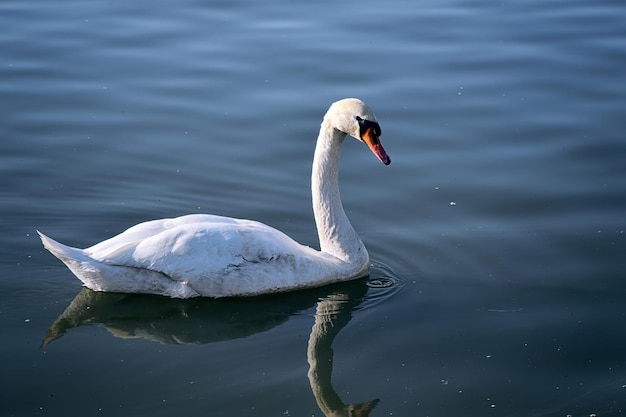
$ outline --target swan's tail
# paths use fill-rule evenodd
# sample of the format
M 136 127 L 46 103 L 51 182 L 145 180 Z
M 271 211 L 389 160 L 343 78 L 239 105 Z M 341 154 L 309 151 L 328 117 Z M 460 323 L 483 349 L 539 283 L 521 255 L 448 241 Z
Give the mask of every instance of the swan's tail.
M 103 265 L 91 258 L 81 249 L 68 246 L 60 243 L 37 231 L 45 248 L 64 263 L 76 277 L 80 279 L 84 285 L 94 290 L 103 290 L 100 280 Z
M 59 259 L 69 266 L 69 263 L 82 262 L 86 261 L 88 257 L 83 250 L 65 245 L 58 242 L 38 231 L 37 232 L 42 241 L 44 247 Z

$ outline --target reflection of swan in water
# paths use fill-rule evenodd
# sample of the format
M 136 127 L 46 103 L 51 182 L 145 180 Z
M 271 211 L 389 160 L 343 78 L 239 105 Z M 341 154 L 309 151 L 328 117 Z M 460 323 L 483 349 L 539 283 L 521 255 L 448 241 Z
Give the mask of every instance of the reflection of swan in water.
M 266 331 L 285 322 L 293 315 L 310 308 L 317 302 L 315 322 L 311 330 L 307 352 L 309 367 L 308 377 L 317 404 L 327 417 L 351 416 L 366 417 L 379 401 L 377 400 L 354 405 L 343 403 L 331 384 L 333 353 L 331 346 L 335 337 L 349 322 L 355 309 L 359 307 L 365 298 L 368 287 L 365 280 L 358 280 L 306 291 L 274 295 L 264 297 L 216 300 L 200 298 L 185 300 L 170 299 L 158 296 L 107 293 L 97 292 L 84 288 L 48 330 L 42 343 L 42 348 L 61 337 L 71 328 L 93 324 L 100 324 L 116 337 L 127 338 L 142 338 L 168 344 L 202 344 L 241 338 Z
M 41 346 L 44 347 L 63 336 L 70 329 L 86 325 L 99 324 L 116 337 L 125 338 L 141 338 L 167 344 L 202 344 L 237 339 L 266 331 L 287 321 L 293 314 L 313 306 L 316 300 L 316 293 L 307 296 L 304 292 L 252 298 L 228 299 L 215 300 L 200 298 L 185 300 L 173 299 L 157 296 L 97 292 L 84 288 L 48 329 Z
M 327 417 L 336 417 L 347 416 L 366 417 L 379 401 L 378 399 L 359 404 L 344 404 L 332 386 L 331 381 L 333 358 L 332 342 L 341 329 L 350 321 L 352 310 L 361 302 L 344 293 L 334 293 L 318 302 L 315 317 L 315 323 L 312 328 L 308 343 L 307 356 L 309 367 L 308 378 L 318 406 Z

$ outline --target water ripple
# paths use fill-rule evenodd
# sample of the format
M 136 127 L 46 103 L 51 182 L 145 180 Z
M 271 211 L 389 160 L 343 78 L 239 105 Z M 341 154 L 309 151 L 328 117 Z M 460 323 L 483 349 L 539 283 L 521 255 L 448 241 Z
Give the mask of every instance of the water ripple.
M 390 266 L 378 261 L 373 261 L 370 270 L 370 274 L 366 281 L 368 289 L 361 304 L 358 309 L 369 309 L 379 305 L 384 302 L 392 298 L 403 286 L 405 282 Z

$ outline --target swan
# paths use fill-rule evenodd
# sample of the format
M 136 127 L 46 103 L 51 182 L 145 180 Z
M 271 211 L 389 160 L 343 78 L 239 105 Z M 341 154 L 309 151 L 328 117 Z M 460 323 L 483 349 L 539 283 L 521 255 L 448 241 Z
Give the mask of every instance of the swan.
M 380 141 L 381 130 L 373 112 L 362 100 L 349 98 L 332 103 L 322 121 L 314 153 L 311 182 L 313 208 L 321 250 L 316 250 L 298 243 L 280 231 L 259 222 L 207 214 L 194 214 L 140 223 L 111 238 L 84 249 L 66 246 L 37 231 L 45 248 L 64 263 L 87 287 L 95 291 L 156 294 L 175 298 L 249 296 L 308 288 L 359 278 L 368 275 L 369 259 L 368 252 L 346 216 L 340 197 L 338 181 L 338 165 L 341 147 L 347 134 L 365 143 L 383 164 L 389 165 L 391 161 Z

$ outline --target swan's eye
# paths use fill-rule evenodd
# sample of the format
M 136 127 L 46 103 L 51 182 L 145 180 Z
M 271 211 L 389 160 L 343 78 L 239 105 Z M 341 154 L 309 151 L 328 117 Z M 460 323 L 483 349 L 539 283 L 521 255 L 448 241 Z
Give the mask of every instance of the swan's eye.
M 360 136 L 363 137 L 363 135 L 368 129 L 372 129 L 372 130 L 377 138 L 381 136 L 381 131 L 380 127 L 378 123 L 363 119 L 361 117 L 357 116 L 355 117 L 359 124 L 360 132 Z

